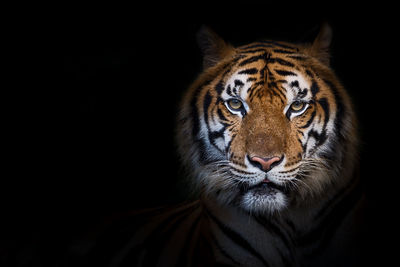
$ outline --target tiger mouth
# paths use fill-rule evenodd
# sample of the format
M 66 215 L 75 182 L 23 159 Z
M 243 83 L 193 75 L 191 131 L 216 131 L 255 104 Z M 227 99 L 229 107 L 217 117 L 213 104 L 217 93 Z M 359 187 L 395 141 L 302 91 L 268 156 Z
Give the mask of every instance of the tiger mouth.
M 267 195 L 275 193 L 278 191 L 288 194 L 289 192 L 287 187 L 283 185 L 279 185 L 266 178 L 259 183 L 248 187 L 244 190 L 245 192 L 250 191 L 251 191 L 256 194 L 265 195 Z

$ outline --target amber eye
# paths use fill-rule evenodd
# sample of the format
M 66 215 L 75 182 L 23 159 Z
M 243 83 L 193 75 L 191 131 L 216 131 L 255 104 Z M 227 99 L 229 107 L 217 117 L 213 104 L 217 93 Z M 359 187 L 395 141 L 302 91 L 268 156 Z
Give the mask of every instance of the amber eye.
M 290 108 L 292 112 L 299 112 L 303 110 L 305 108 L 306 104 L 305 102 L 299 101 L 295 101 L 291 104 Z
M 229 108 L 235 111 L 241 110 L 243 107 L 243 103 L 239 100 L 234 98 L 227 100 L 227 106 L 228 104 Z

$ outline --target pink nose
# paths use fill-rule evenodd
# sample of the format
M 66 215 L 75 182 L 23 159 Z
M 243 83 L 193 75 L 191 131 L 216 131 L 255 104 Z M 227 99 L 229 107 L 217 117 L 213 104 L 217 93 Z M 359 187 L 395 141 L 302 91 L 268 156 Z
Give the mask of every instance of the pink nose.
M 252 158 L 251 156 L 251 161 L 256 162 L 260 164 L 262 169 L 265 171 L 269 171 L 273 166 L 272 165 L 277 162 L 278 162 L 282 159 L 279 157 L 274 156 L 276 157 L 267 158 L 263 158 L 255 156 L 253 156 Z

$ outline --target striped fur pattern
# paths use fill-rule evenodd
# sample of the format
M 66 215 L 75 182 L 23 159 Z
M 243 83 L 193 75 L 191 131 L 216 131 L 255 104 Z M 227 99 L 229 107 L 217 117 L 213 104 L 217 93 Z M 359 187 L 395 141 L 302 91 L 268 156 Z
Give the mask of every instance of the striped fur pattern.
M 184 96 L 178 121 L 177 138 L 182 159 L 190 174 L 193 187 L 201 195 L 199 200 L 173 208 L 155 210 L 144 214 L 148 223 L 140 223 L 134 218 L 134 225 L 119 226 L 118 235 L 111 229 L 100 244 L 114 244 L 115 250 L 102 249 L 102 264 L 115 266 L 353 266 L 355 244 L 352 240 L 362 196 L 356 172 L 357 143 L 356 120 L 350 98 L 329 66 L 328 48 L 330 40 L 330 28 L 325 26 L 312 45 L 299 45 L 273 41 L 261 41 L 234 48 L 208 29 L 203 29 L 198 37 L 204 53 L 204 70 Z

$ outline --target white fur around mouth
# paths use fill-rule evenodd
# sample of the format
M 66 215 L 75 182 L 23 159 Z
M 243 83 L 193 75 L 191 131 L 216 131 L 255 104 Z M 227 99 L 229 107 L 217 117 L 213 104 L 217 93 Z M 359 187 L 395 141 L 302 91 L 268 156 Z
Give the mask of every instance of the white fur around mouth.
M 281 210 L 287 206 L 288 195 L 288 191 L 286 186 L 277 184 L 271 180 L 266 177 L 259 181 L 255 184 L 250 185 L 246 188 L 244 188 L 242 194 L 240 202 L 241 207 L 245 210 L 252 213 L 270 213 Z
M 241 199 L 241 207 L 245 210 L 252 213 L 270 213 L 281 210 L 287 206 L 287 196 L 280 190 L 266 183 L 262 183 L 259 185 L 249 189 L 248 191 L 244 193 Z

